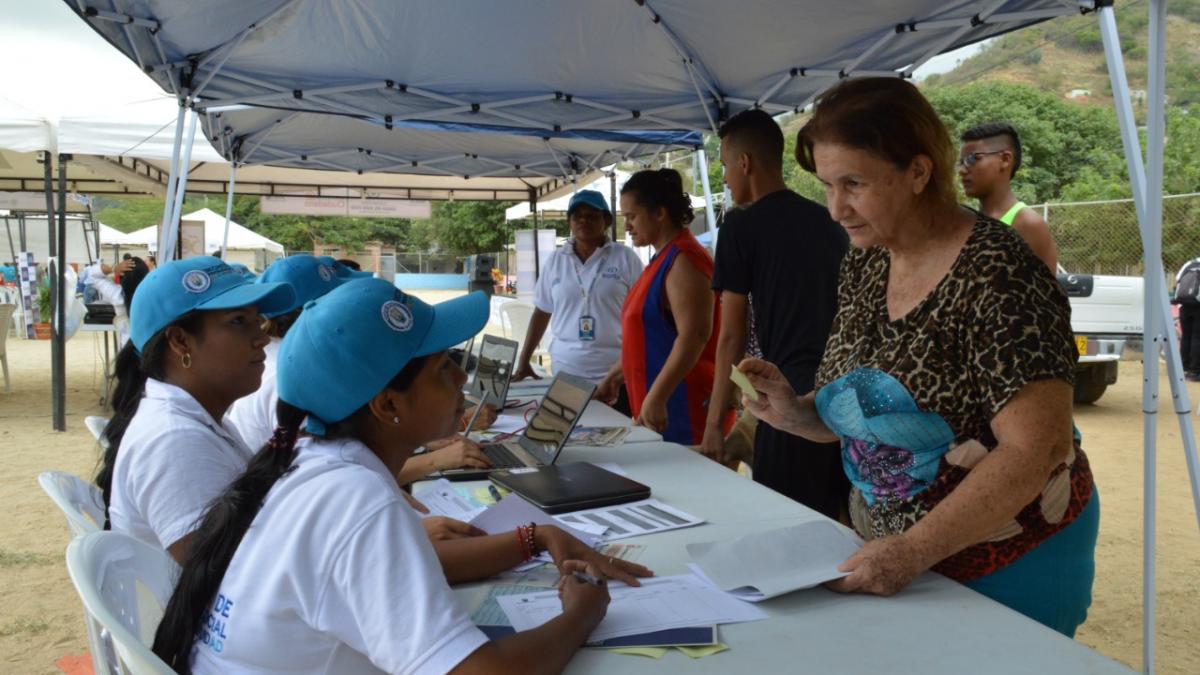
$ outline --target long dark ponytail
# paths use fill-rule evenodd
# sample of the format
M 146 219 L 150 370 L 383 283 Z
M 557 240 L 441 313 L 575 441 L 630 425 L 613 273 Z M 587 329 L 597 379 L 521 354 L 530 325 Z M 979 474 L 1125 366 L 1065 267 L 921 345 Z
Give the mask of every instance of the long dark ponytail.
M 279 399 L 276 410 L 278 425 L 270 441 L 253 457 L 244 473 L 232 483 L 208 508 L 193 536 L 180 577 L 156 632 L 152 651 L 178 673 L 189 675 L 193 645 L 204 628 L 206 615 L 236 551 L 274 484 L 290 471 L 297 454 L 295 446 L 308 413 Z M 326 439 L 354 437 L 369 410 L 365 405 L 344 421 L 327 426 Z M 404 392 L 412 385 L 428 357 L 418 357 L 409 361 L 387 386 L 391 389 Z
M 145 391 L 145 385 L 148 378 L 165 379 L 164 360 L 169 347 L 165 328 L 147 340 L 140 355 L 131 341 L 127 342 L 118 354 L 115 363 L 117 384 L 110 399 L 114 414 L 106 425 L 102 436 L 107 446 L 94 481 L 102 492 L 106 515 L 105 530 L 110 528 L 107 511 L 111 501 L 112 483 L 117 455 L 123 437 L 135 415 Z M 194 312 L 183 316 L 168 326 L 176 326 L 191 334 L 199 334 L 202 328 L 202 316 Z

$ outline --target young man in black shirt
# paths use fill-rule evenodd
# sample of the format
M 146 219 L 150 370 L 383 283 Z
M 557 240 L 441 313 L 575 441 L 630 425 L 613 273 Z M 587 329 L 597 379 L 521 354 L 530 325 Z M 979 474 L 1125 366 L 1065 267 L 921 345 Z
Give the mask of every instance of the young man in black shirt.
M 747 344 L 746 312 L 752 300 L 758 341 L 765 359 L 777 365 L 799 395 L 811 391 L 836 310 L 838 271 L 849 242 L 844 230 L 832 220 L 826 208 L 789 190 L 782 177 L 784 138 L 776 122 L 762 110 L 750 110 L 733 117 L 721 129 L 721 158 L 727 184 L 739 208 L 727 214 L 718 236 L 712 287 L 721 292 L 721 319 L 714 382 L 702 452 L 723 463 L 721 415 L 733 403 L 735 388 L 729 378 L 731 366 L 742 360 Z M 752 477 L 758 482 L 835 519 L 846 507 L 849 484 L 842 467 L 839 444 L 814 443 L 759 423 L 755 441 Z

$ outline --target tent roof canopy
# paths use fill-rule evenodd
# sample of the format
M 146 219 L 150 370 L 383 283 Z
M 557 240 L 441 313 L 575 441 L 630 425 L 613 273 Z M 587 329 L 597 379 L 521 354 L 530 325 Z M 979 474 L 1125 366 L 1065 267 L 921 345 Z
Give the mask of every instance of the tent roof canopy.
M 164 90 L 210 112 L 239 104 L 352 115 L 386 126 L 419 119 L 437 124 L 504 125 L 553 132 L 627 129 L 712 130 L 722 119 L 752 106 L 776 113 L 803 108 L 839 77 L 879 75 L 910 77 L 915 68 L 936 54 L 1053 17 L 1095 8 L 1093 0 L 870 0 L 833 6 L 821 0 L 759 0 L 753 8 L 726 0 L 634 0 L 612 3 L 465 0 L 451 4 L 360 0 L 352 4 L 274 0 L 127 0 L 116 13 L 109 3 L 64 0 L 110 42 L 145 69 Z

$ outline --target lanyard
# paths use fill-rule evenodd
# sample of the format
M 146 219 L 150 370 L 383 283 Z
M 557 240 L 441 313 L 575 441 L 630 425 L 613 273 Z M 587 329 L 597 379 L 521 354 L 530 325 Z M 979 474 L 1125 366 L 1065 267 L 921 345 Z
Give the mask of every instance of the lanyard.
M 598 279 L 601 275 L 611 247 L 606 246 L 601 254 L 596 269 L 593 274 L 590 283 L 585 286 L 582 273 L 584 265 L 575 252 L 572 243 L 572 248 L 571 257 L 581 296 L 584 302 L 584 314 L 587 315 L 590 304 L 590 298 Z

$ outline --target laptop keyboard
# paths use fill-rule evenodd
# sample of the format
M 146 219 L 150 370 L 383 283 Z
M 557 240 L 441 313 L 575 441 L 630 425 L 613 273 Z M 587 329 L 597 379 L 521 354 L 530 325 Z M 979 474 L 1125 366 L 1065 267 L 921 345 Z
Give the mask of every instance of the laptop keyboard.
M 495 468 L 501 469 L 522 467 L 526 466 L 524 462 L 515 455 L 504 445 L 501 444 L 481 446 L 483 451 Z

